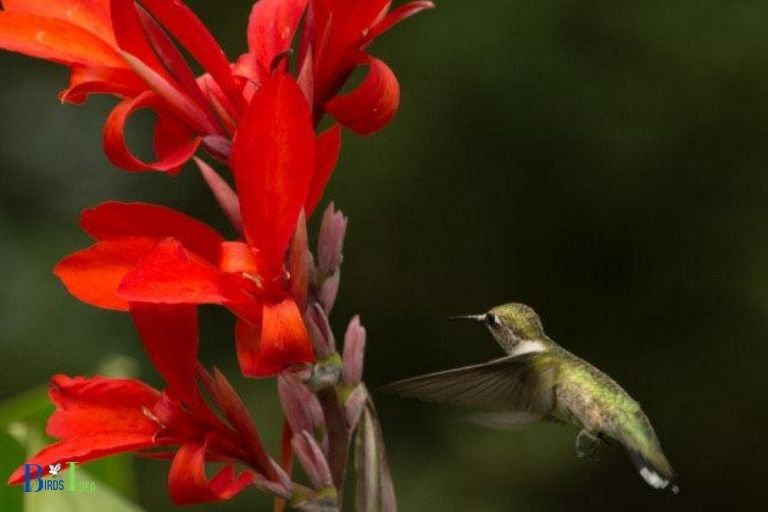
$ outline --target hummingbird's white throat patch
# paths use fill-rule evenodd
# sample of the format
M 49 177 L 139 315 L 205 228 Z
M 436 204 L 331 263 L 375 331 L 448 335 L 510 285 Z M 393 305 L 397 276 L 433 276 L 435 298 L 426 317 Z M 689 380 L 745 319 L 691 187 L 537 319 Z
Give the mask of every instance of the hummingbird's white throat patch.
M 516 344 L 509 355 L 514 356 L 530 353 L 544 352 L 546 348 L 542 342 L 537 340 L 523 340 Z

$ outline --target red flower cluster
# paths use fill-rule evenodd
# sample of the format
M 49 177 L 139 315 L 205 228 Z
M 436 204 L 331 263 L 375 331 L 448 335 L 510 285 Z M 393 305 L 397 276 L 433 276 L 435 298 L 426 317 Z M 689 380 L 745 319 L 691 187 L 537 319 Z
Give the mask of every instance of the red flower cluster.
M 413 1 L 390 12 L 390 0 L 261 0 L 255 3 L 248 23 L 248 52 L 232 64 L 213 36 L 195 14 L 180 0 L 4 0 L 0 18 L 0 47 L 70 66 L 70 84 L 61 94 L 62 101 L 81 103 L 90 93 L 109 93 L 124 98 L 110 114 L 104 129 L 105 152 L 116 166 L 132 171 L 155 170 L 176 172 L 195 152 L 202 141 L 218 155 L 240 128 L 255 93 L 275 71 L 286 71 L 292 43 L 303 15 L 306 20 L 299 41 L 297 82 L 303 92 L 316 123 L 326 111 L 357 133 L 370 133 L 384 126 L 393 116 L 399 104 L 399 87 L 393 72 L 382 62 L 364 51 L 371 42 L 401 20 L 433 5 L 428 1 Z M 146 107 L 158 114 L 155 129 L 156 162 L 143 162 L 129 151 L 124 139 L 125 124 L 131 113 Z M 366 80 L 352 92 L 339 96 L 339 91 L 355 66 L 368 65 Z M 206 73 L 196 76 L 175 43 L 180 43 Z
M 57 409 L 48 421 L 47 434 L 60 440 L 45 448 L 27 462 L 42 467 L 61 461 L 76 461 L 81 463 L 118 453 L 138 451 L 152 457 L 172 459 L 168 482 L 170 498 L 178 505 L 229 499 L 251 484 L 281 497 L 290 497 L 292 492 L 291 478 L 265 452 L 255 426 L 247 414 L 245 406 L 226 379 L 218 371 L 212 376 L 199 367 L 198 374 L 203 386 L 213 399 L 224 419 L 219 418 L 196 391 L 194 359 L 183 357 L 182 368 L 166 367 L 168 388 L 160 392 L 137 380 L 123 379 L 70 377 L 59 375 L 52 377 L 49 394 Z M 162 343 L 154 347 L 168 352 L 160 357 L 169 361 L 176 351 L 189 351 L 191 345 L 196 345 L 196 333 L 170 330 L 165 322 Z M 213 460 L 227 464 L 210 479 L 205 474 L 205 460 Z M 175 318 L 179 321 L 191 311 L 172 308 L 164 312 L 166 322 Z M 9 478 L 10 485 L 22 483 L 25 471 L 21 466 Z M 248 468 L 236 475 L 233 463 L 243 464 Z
M 214 195 L 243 237 L 230 242 L 209 226 L 175 210 L 152 204 L 107 202 L 82 213 L 81 226 L 95 244 L 62 260 L 54 271 L 74 296 L 97 307 L 130 312 L 150 359 L 169 387 L 161 393 L 135 380 L 53 377 L 50 396 L 58 408 L 48 425 L 48 434 L 61 440 L 38 454 L 30 462 L 85 461 L 119 452 L 178 446 L 177 452 L 155 454 L 173 459 L 168 487 L 175 503 L 187 503 L 229 498 L 247 485 L 256 485 L 285 498 L 291 496 L 291 481 L 266 454 L 239 398 L 220 374 L 211 377 L 197 365 L 197 306 L 203 304 L 222 305 L 236 315 L 236 347 L 241 370 L 248 377 L 265 377 L 326 356 L 315 349 L 304 318 L 311 299 L 316 316 L 328 314 L 338 288 L 338 268 L 346 219 L 331 209 L 324 222 L 318 268 L 312 265 L 304 219 L 315 210 L 339 156 L 342 125 L 359 134 L 373 133 L 391 121 L 399 104 L 399 85 L 389 66 L 366 52 L 371 42 L 400 21 L 433 5 L 428 1 L 412 1 L 392 10 L 390 0 L 260 0 L 253 6 L 248 25 L 248 52 L 232 62 L 197 16 L 181 0 L 3 0 L 0 15 L 0 47 L 69 66 L 71 83 L 61 94 L 62 102 L 81 103 L 91 93 L 109 93 L 122 98 L 106 120 L 103 136 L 105 152 L 113 164 L 126 170 L 176 172 L 202 147 L 231 169 L 235 191 L 207 163 L 197 162 Z M 125 144 L 125 124 L 138 109 L 151 109 L 156 115 L 154 133 L 155 161 L 143 162 Z M 307 432 L 297 432 L 298 453 L 319 472 L 325 466 Z M 203 467 L 206 460 L 243 463 L 250 468 L 236 477 L 230 465 L 208 481 Z M 358 66 L 368 67 L 364 80 L 349 93 L 339 92 Z M 198 393 L 200 380 L 226 420 L 220 420 Z M 326 112 L 337 121 L 319 135 L 315 130 Z M 289 66 L 294 39 L 297 43 L 295 66 Z M 204 71 L 196 77 L 187 55 Z M 22 474 L 16 471 L 9 482 L 18 483 Z

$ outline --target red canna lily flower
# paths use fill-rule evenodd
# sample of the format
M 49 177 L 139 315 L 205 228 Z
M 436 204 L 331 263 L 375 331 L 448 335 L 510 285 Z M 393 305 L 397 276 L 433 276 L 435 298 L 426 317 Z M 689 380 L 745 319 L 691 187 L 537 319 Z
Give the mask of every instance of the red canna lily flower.
M 282 497 L 290 497 L 292 485 L 289 478 L 265 452 L 256 429 L 246 412 L 244 405 L 222 374 L 215 372 L 213 377 L 196 365 L 197 337 L 195 309 L 187 306 L 141 306 L 135 317 L 145 347 L 169 386 L 162 393 L 135 379 L 90 378 L 56 375 L 51 380 L 49 394 L 57 409 L 47 423 L 47 434 L 59 441 L 44 448 L 29 460 L 32 476 L 39 477 L 38 470 L 61 461 L 84 463 L 119 453 L 138 452 L 152 457 L 172 459 L 168 482 L 170 498 L 178 505 L 228 499 L 252 485 Z M 197 391 L 195 371 L 224 418 L 220 420 Z M 205 467 L 207 461 L 227 464 L 210 479 L 206 476 Z M 8 481 L 10 485 L 24 481 L 25 466 L 14 470 Z M 243 464 L 248 468 L 236 475 L 233 463 Z
M 315 138 L 309 109 L 303 95 L 293 80 L 285 74 L 280 73 L 268 79 L 256 93 L 245 113 L 233 145 L 231 163 L 239 196 L 245 241 L 226 242 L 215 230 L 181 213 L 160 206 L 143 204 L 107 203 L 83 213 L 81 223 L 84 230 L 97 240 L 96 244 L 63 260 L 54 270 L 71 293 L 87 303 L 104 308 L 135 312 L 135 304 L 218 304 L 227 307 L 238 317 L 236 329 L 237 349 L 242 372 L 251 377 L 272 375 L 292 365 L 314 361 L 314 353 L 302 317 L 307 290 L 308 252 L 305 233 L 289 263 L 290 273 L 285 270 L 286 254 L 302 210 L 311 211 L 315 206 L 336 159 L 340 143 L 338 126 Z
M 167 0 L 4 0 L 0 18 L 0 48 L 63 64 L 71 69 L 70 85 L 61 94 L 62 101 L 81 104 L 90 93 L 108 93 L 124 98 L 108 117 L 104 132 L 105 152 L 115 165 L 130 170 L 158 170 L 175 172 L 195 151 L 204 138 L 228 137 L 233 130 L 243 104 L 242 94 L 231 72 L 229 62 L 217 42 L 193 12 L 180 1 Z M 147 163 L 135 157 L 126 146 L 124 135 L 125 122 L 132 113 L 141 108 L 150 108 L 157 114 L 155 145 L 158 161 Z M 172 41 L 171 36 L 181 43 L 207 72 L 197 79 Z
M 300 39 L 298 80 L 312 108 L 315 125 L 326 111 L 355 132 L 367 134 L 382 128 L 395 114 L 399 101 L 399 87 L 393 72 L 381 61 L 366 54 L 367 45 L 398 22 L 434 5 L 429 1 L 416 0 L 390 11 L 390 0 L 261 0 L 255 3 L 248 23 L 248 53 L 233 67 L 209 30 L 181 0 L 5 0 L 0 15 L 0 48 L 67 65 L 71 71 L 70 85 L 60 94 L 62 101 L 81 104 L 90 93 L 108 93 L 123 98 L 107 119 L 104 131 L 104 149 L 112 164 L 127 170 L 177 172 L 203 143 L 217 158 L 228 159 L 228 145 L 237 129 L 245 105 L 274 69 L 286 70 L 291 45 L 302 17 L 306 14 L 305 27 Z M 155 129 L 155 161 L 145 162 L 132 153 L 125 142 L 125 123 L 133 113 L 147 107 L 157 114 Z M 362 84 L 349 94 L 337 95 L 356 66 L 368 66 L 368 74 Z M 203 67 L 204 75 L 196 77 L 174 40 Z

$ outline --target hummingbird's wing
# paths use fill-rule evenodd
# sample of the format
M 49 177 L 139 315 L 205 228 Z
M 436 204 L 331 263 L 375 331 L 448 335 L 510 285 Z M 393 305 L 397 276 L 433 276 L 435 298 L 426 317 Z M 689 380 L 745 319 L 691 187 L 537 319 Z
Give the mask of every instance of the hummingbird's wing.
M 430 402 L 443 402 L 499 410 L 514 411 L 542 417 L 548 415 L 555 406 L 554 386 L 556 382 L 557 366 L 554 358 L 550 358 L 541 353 L 527 353 L 516 356 L 510 356 L 475 365 L 409 378 L 386 385 L 381 390 Z

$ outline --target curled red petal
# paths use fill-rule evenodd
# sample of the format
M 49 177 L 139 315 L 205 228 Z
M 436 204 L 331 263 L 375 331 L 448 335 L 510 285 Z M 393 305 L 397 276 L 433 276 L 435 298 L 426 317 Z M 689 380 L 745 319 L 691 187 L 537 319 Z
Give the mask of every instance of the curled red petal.
M 182 163 L 175 167 L 167 170 L 167 174 L 176 175 L 183 167 L 183 166 L 189 159 L 188 155 L 190 151 L 194 154 L 197 148 L 202 141 L 188 125 L 180 121 L 173 116 L 160 112 L 156 112 L 156 120 L 153 138 L 155 153 L 159 161 L 167 160 L 172 161 L 177 157 Z
M 117 295 L 117 288 L 128 273 L 134 269 L 139 260 L 156 245 L 157 240 L 143 237 L 131 237 L 119 239 L 100 241 L 92 246 L 68 256 L 56 265 L 54 272 L 62 281 L 69 292 L 82 301 L 97 307 L 123 311 L 128 311 L 128 302 Z
M 255 58 L 257 63 L 265 70 L 269 70 L 275 57 L 290 49 L 292 41 L 308 0 L 260 0 L 254 4 L 249 18 L 248 31 L 248 41 L 249 51 Z
M 243 374 L 250 377 L 264 377 L 274 375 L 292 365 L 311 362 L 315 359 L 310 339 L 297 306 L 293 299 L 288 298 L 280 302 L 264 304 L 261 325 L 257 327 L 242 320 L 238 321 L 236 332 L 239 360 Z
M 306 217 L 310 217 L 322 197 L 323 192 L 334 169 L 338 160 L 341 147 L 341 126 L 336 124 L 317 136 L 315 143 L 316 154 L 315 165 L 315 170 L 305 204 Z
M 44 17 L 36 15 L 5 11 L 0 11 L 0 48 L 21 53 L 33 57 L 40 58 L 67 65 L 76 63 L 112 67 L 126 67 L 119 55 L 110 45 L 92 33 L 74 24 L 58 19 Z
M 265 82 L 255 94 L 243 117 L 233 143 L 231 164 L 241 205 L 246 241 L 260 250 L 276 273 L 282 266 L 283 258 L 308 192 L 314 169 L 314 137 L 310 111 L 303 94 L 291 77 L 285 74 L 279 74 Z
M 125 237 L 142 237 L 159 239 L 170 237 L 179 240 L 183 246 L 200 256 L 214 263 L 218 261 L 220 244 L 225 240 L 218 232 L 204 223 L 176 210 L 164 206 L 144 203 L 131 203 L 110 201 L 83 211 L 80 217 L 80 224 L 84 231 L 97 240 Z
M 100 93 L 112 94 L 122 97 L 130 97 L 135 96 L 147 90 L 146 84 L 130 69 L 99 66 L 93 65 L 87 66 L 75 64 L 71 67 L 70 81 L 68 87 L 59 94 L 60 101 L 78 105 L 83 102 L 89 94 Z
M 203 503 L 230 499 L 254 482 L 254 476 L 252 472 L 246 470 L 236 476 L 232 465 L 228 465 L 221 469 L 214 477 L 209 480 L 205 473 L 205 463 L 206 445 L 199 443 L 189 443 L 180 447 L 172 462 L 168 479 L 169 496 L 176 505 Z
M 140 303 L 131 303 L 130 310 L 133 320 L 149 359 L 173 392 L 186 403 L 192 405 L 197 403 L 196 371 L 198 347 L 198 328 L 197 307 L 193 305 L 164 305 Z
M 148 91 L 136 97 L 125 99 L 114 108 L 108 117 L 104 128 L 103 139 L 104 149 L 109 160 L 116 166 L 123 169 L 133 171 L 148 171 L 153 170 L 173 173 L 194 155 L 201 142 L 201 138 L 195 137 L 185 142 L 177 140 L 180 144 L 174 148 L 169 147 L 163 147 L 164 155 L 154 162 L 145 162 L 136 157 L 127 146 L 125 138 L 125 126 L 128 119 L 133 113 L 143 108 L 158 108 L 158 97 L 153 93 Z
M 184 248 L 178 240 L 167 238 L 157 243 L 123 279 L 117 291 L 118 296 L 130 302 L 145 302 L 157 304 L 221 304 L 227 301 L 226 291 L 221 285 L 219 271 L 214 265 Z
M 357 133 L 364 135 L 377 131 L 387 124 L 394 116 L 399 105 L 400 91 L 396 77 L 389 67 L 382 61 L 373 57 L 367 57 L 368 72 L 362 84 L 348 94 L 337 96 L 326 103 L 325 110 L 341 123 Z

